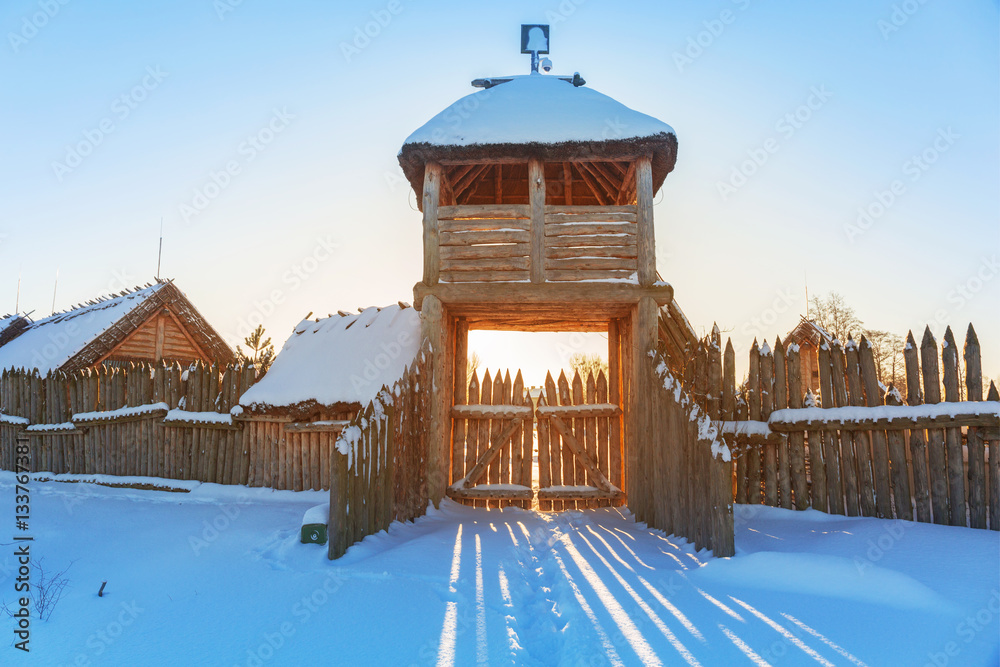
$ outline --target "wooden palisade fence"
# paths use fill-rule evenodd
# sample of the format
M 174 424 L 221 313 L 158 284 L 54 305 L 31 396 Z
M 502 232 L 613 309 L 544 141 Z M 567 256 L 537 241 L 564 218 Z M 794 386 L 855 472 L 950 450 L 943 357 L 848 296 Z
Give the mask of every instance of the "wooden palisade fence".
M 734 378 L 735 353 L 730 341 L 724 354 L 722 428 L 734 449 L 735 502 L 799 509 L 814 508 L 829 513 L 910 520 L 1000 530 L 1000 398 L 992 382 L 984 403 L 979 340 L 970 324 L 963 352 L 966 401 L 961 401 L 958 348 L 949 327 L 940 349 L 928 327 L 919 348 L 910 332 L 905 349 L 906 381 L 905 394 L 898 388 L 879 384 L 872 348 L 867 340 L 823 343 L 818 352 L 820 396 L 799 394 L 802 361 L 798 345 L 783 346 L 779 338 L 773 348 L 753 342 L 746 389 L 737 395 Z
M 16 441 L 27 441 L 30 451 L 30 472 L 36 472 L 148 476 L 232 484 L 247 484 L 249 462 L 240 423 L 234 423 L 229 413 L 244 391 L 257 380 L 253 366 L 207 366 L 199 362 L 184 370 L 178 365 L 129 364 L 123 367 L 102 366 L 70 373 L 57 372 L 41 377 L 36 371 L 8 370 L 0 374 L 0 468 L 14 470 Z
M 687 538 L 698 548 L 709 548 L 717 558 L 735 554 L 730 450 L 713 422 L 720 413 L 719 389 L 722 385 L 721 364 L 713 363 L 719 355 L 718 332 L 713 338 L 702 343 L 703 354 L 698 355 L 689 377 L 692 386 L 685 388 L 669 369 L 661 354 L 651 360 L 657 380 L 656 391 L 647 398 L 652 422 L 638 440 L 644 450 L 634 454 L 644 462 L 641 470 L 633 470 L 628 479 L 628 505 L 638 520 L 668 533 Z M 695 392 L 710 399 L 700 405 L 694 400 Z
M 424 514 L 429 500 L 427 472 L 428 433 L 426 421 L 433 383 L 430 346 L 425 341 L 410 368 L 391 388 L 386 388 L 354 417 L 343 430 L 332 453 L 330 473 L 329 559 L 340 558 L 351 545 L 367 536 L 387 529 L 392 522 L 411 520 Z

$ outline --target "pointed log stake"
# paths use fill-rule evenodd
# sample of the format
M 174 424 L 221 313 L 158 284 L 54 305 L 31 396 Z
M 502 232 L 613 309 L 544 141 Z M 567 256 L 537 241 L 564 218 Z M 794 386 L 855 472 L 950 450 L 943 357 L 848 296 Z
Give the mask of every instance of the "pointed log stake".
M 969 483 L 968 498 L 970 527 L 984 529 L 987 525 L 985 451 L 984 441 L 978 428 L 970 428 L 967 433 L 968 469 L 968 479 Z M 967 401 L 982 401 L 982 391 L 981 350 L 977 335 L 971 322 L 967 331 L 963 356 L 966 368 Z
M 994 439 L 989 442 L 989 477 L 990 503 L 989 524 L 990 530 L 1000 530 L 1000 440 Z M 987 397 L 987 401 L 1000 401 L 1000 395 L 995 384 L 991 381 Z
M 893 518 L 887 437 L 885 431 L 873 430 L 871 436 L 873 471 L 876 494 L 876 510 L 880 518 Z M 877 375 L 873 350 L 870 343 L 865 336 L 862 336 L 859 347 L 859 359 L 867 407 L 882 406 L 884 393 L 881 388 Z
M 919 429 L 910 430 L 909 441 L 913 496 L 916 520 L 920 522 L 931 522 L 930 492 L 929 487 L 926 446 L 923 431 Z M 907 389 L 907 404 L 913 406 L 923 404 L 923 393 L 921 389 L 918 350 L 911 330 L 907 337 L 904 349 Z
M 949 521 L 947 464 L 946 463 L 944 435 L 942 429 L 929 429 L 927 438 L 929 482 L 934 523 L 947 525 Z M 938 404 L 941 399 L 937 345 L 928 325 L 925 329 L 921 344 L 921 360 L 925 401 L 929 404 Z
M 949 496 L 950 524 L 956 526 L 967 526 L 967 508 L 965 494 L 965 478 L 962 436 L 960 428 L 949 428 L 945 430 Z M 959 389 L 958 366 L 958 350 L 952 330 L 949 325 L 944 335 L 942 355 L 943 376 L 946 402 L 957 402 L 961 400 Z

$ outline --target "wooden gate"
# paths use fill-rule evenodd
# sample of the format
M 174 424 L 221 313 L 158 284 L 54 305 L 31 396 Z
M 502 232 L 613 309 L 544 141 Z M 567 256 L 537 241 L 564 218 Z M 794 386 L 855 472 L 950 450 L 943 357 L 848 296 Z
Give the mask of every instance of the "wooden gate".
M 577 372 L 571 386 L 563 372 L 557 384 L 549 373 L 543 392 L 533 398 L 525 388 L 519 370 L 512 383 L 509 371 L 491 377 L 488 371 L 480 382 L 477 374 L 473 373 L 466 392 L 457 392 L 452 412 L 452 481 L 447 494 L 458 502 L 481 507 L 532 507 L 536 496 L 541 510 L 559 510 L 616 505 L 623 502 L 622 430 L 619 392 L 609 390 L 605 374 L 589 375 L 586 384 Z

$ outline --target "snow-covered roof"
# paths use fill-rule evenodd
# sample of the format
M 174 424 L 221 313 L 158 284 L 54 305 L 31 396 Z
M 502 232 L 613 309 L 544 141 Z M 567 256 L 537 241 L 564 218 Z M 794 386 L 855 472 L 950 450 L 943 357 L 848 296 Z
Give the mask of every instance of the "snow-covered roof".
M 20 335 L 30 324 L 30 319 L 23 315 L 19 314 L 13 314 L 0 317 L 0 347 Z
M 0 348 L 0 369 L 16 368 L 37 369 L 42 375 L 60 368 L 111 327 L 121 320 L 156 292 L 164 287 L 167 283 L 158 283 L 123 295 L 82 306 L 36 321 L 20 335 Z
M 471 94 L 457 101 L 414 132 L 406 139 L 405 144 L 423 143 L 440 146 L 468 146 L 480 144 L 519 144 L 530 143 L 557 144 L 567 142 L 599 142 L 611 139 L 646 138 L 675 133 L 671 126 L 653 117 L 631 109 L 610 97 L 584 86 L 576 86 L 558 77 L 541 75 L 510 76 L 510 81 Z
M 383 385 L 391 386 L 401 377 L 416 355 L 420 342 L 420 314 L 411 307 L 394 305 L 383 308 L 369 307 L 357 314 L 337 315 L 315 321 L 306 319 L 296 326 L 264 377 L 241 396 L 240 405 L 251 411 L 265 412 L 270 408 L 285 408 L 305 405 L 333 406 L 339 404 L 365 404 L 375 397 Z
M 675 164 L 677 140 L 673 128 L 660 120 L 632 109 L 606 95 L 555 76 L 533 74 L 503 78 L 504 82 L 463 97 L 435 116 L 408 137 L 401 148 L 399 161 L 414 190 L 421 194 L 424 165 L 430 160 L 481 159 L 484 163 L 494 158 L 537 158 L 550 161 L 578 160 L 584 157 L 594 160 L 626 159 L 648 154 L 653 156 L 653 185 L 656 190 Z

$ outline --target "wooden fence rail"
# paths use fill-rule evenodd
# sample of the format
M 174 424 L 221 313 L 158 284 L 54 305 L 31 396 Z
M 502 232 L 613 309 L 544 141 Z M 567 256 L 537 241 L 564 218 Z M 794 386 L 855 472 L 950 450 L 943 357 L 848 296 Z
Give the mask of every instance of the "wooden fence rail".
M 71 373 L 55 372 L 42 377 L 35 371 L 7 370 L 0 374 L 0 469 L 15 470 L 16 440 L 26 440 L 29 448 L 29 472 L 36 472 L 149 476 L 233 484 L 247 484 L 249 470 L 241 425 L 232 421 L 229 413 L 244 391 L 258 379 L 253 366 L 222 367 L 198 363 L 185 370 L 176 365 L 141 363 L 121 367 L 104 365 Z
M 879 384 L 873 351 L 868 340 L 822 343 L 817 353 L 820 393 L 801 395 L 801 351 L 796 344 L 785 349 L 779 338 L 773 349 L 755 342 L 750 352 L 750 370 L 743 391 L 736 392 L 732 343 L 727 344 L 724 366 L 722 429 L 736 453 L 733 469 L 736 502 L 802 509 L 811 507 L 829 513 L 910 520 L 1000 530 L 1000 397 L 992 382 L 984 402 L 980 347 L 974 328 L 970 324 L 963 352 L 966 401 L 961 401 L 958 347 L 949 327 L 940 348 L 928 327 L 918 348 L 911 331 L 904 352 L 907 380 L 905 389 Z M 746 408 L 740 412 L 738 398 L 745 400 Z M 696 393 L 704 405 L 711 398 Z
M 350 546 L 367 536 L 387 529 L 392 522 L 412 520 L 426 512 L 429 499 L 427 474 L 428 432 L 426 422 L 433 384 L 430 346 L 426 339 L 409 370 L 391 388 L 386 388 L 345 427 L 331 454 L 329 536 L 328 555 L 331 560 L 341 557 Z

